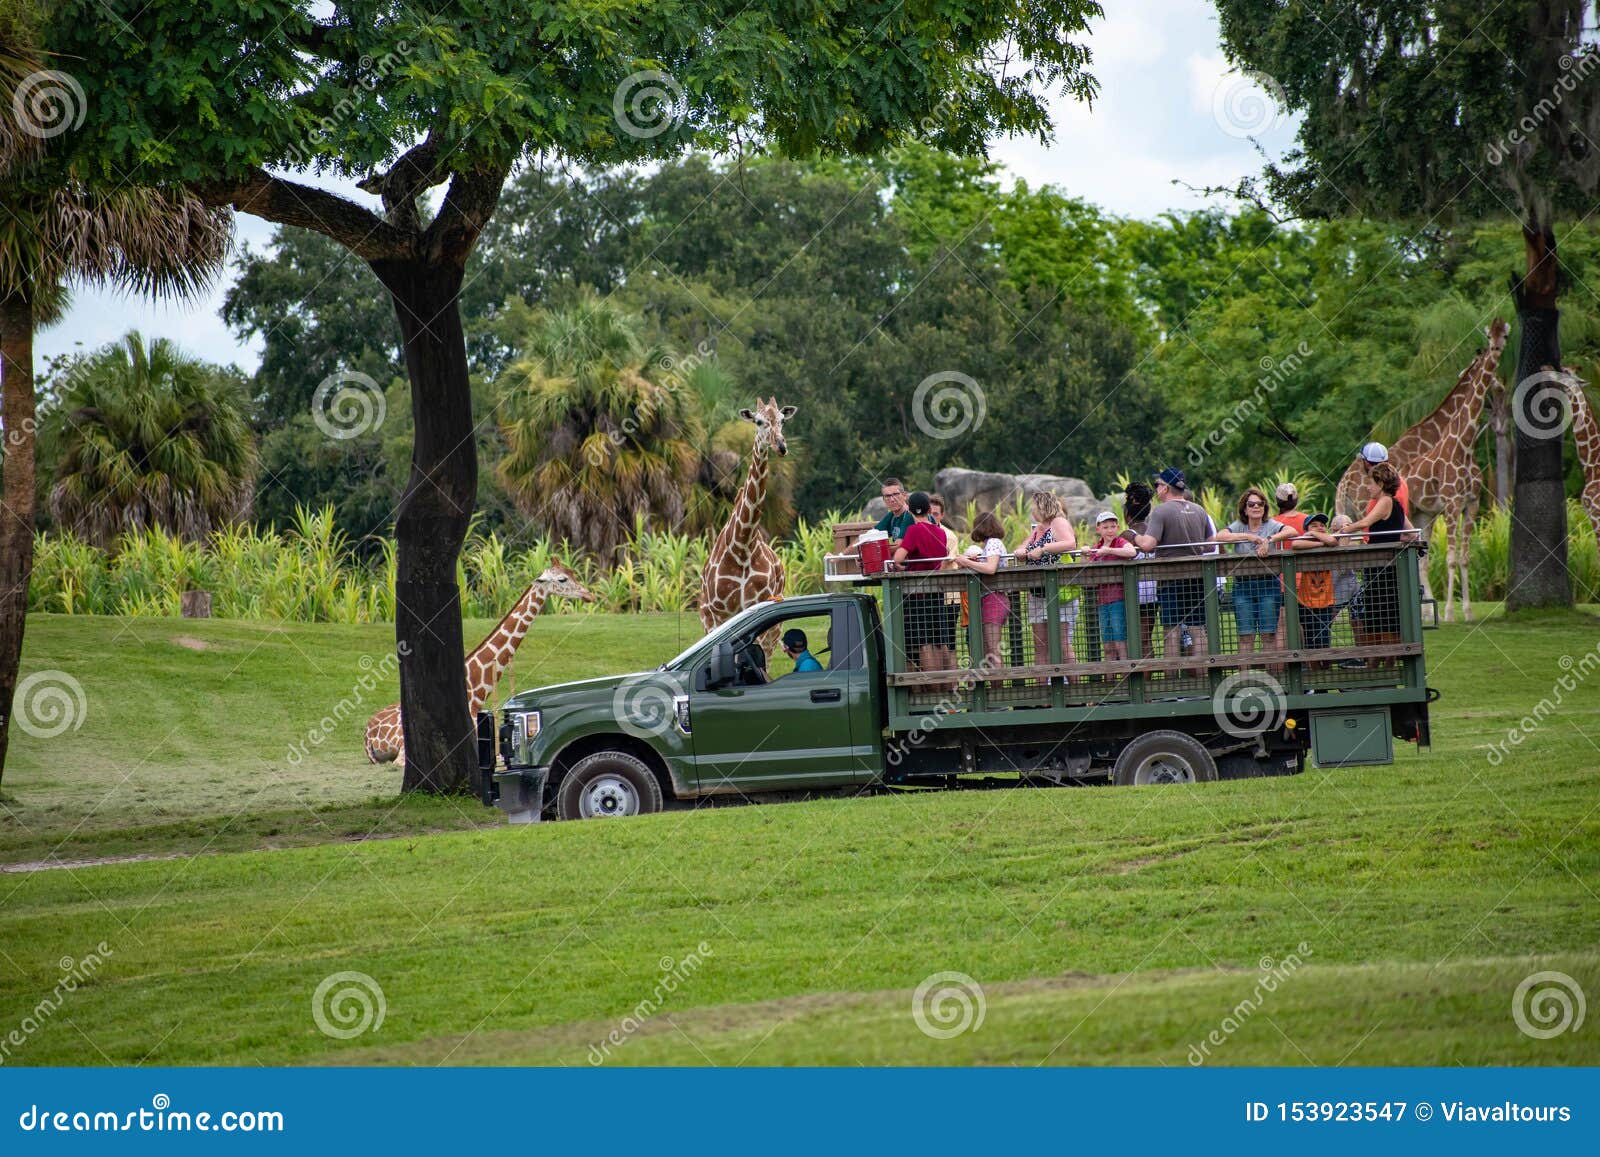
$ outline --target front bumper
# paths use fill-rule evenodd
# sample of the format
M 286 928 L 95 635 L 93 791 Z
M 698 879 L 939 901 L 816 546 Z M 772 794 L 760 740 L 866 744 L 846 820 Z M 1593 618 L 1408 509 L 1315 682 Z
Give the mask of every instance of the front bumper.
M 546 767 L 516 769 L 496 772 L 492 777 L 494 798 L 491 802 L 502 810 L 511 824 L 540 823 L 550 768 Z

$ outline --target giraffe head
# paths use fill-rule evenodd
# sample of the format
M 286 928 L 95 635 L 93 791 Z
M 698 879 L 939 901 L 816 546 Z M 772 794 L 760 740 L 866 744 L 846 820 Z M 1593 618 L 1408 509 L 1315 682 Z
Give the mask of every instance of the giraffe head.
M 1503 348 L 1510 328 L 1508 323 L 1500 318 L 1495 318 L 1491 322 L 1486 331 L 1490 348 L 1498 352 Z
M 578 576 L 558 559 L 552 559 L 551 563 L 534 582 L 533 589 L 539 590 L 548 597 L 564 597 L 577 599 L 586 602 L 596 602 L 596 597 L 578 581 Z
M 757 429 L 753 451 L 757 454 L 773 450 L 780 456 L 786 455 L 787 446 L 783 434 L 783 424 L 797 412 L 797 406 L 779 406 L 774 397 L 759 403 L 755 409 L 742 409 L 739 415 L 741 419 L 755 424 Z

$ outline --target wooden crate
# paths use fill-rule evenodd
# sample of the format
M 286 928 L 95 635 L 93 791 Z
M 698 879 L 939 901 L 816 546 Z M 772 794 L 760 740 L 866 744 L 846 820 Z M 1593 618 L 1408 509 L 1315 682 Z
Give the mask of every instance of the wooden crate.
M 876 524 L 873 520 L 856 520 L 833 523 L 832 527 L 833 541 L 832 554 L 842 554 L 854 548 L 862 534 L 874 528 Z M 835 567 L 835 572 L 841 574 L 860 574 L 859 563 L 853 560 L 845 561 L 841 560 Z

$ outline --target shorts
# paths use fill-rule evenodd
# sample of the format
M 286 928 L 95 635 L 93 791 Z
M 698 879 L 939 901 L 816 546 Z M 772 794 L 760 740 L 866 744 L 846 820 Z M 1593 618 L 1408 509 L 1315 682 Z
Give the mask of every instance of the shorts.
M 921 646 L 939 645 L 943 630 L 945 606 L 942 593 L 911 593 L 906 596 L 904 601 L 905 637 L 908 658 L 915 660 Z
M 1233 582 L 1232 599 L 1240 635 L 1274 634 L 1277 628 L 1278 614 L 1283 602 L 1283 593 L 1278 579 L 1273 576 L 1259 577 L 1235 577 Z
M 1028 623 L 1036 625 L 1046 623 L 1048 608 L 1046 595 L 1042 592 L 1030 592 L 1028 597 L 1026 617 Z M 1061 601 L 1059 608 L 1059 617 L 1061 622 L 1067 626 L 1069 633 L 1076 628 L 1079 606 L 1079 599 L 1074 597 Z
M 1004 623 L 1009 616 L 1010 610 L 1009 600 L 1005 594 L 998 592 L 991 592 L 984 595 L 981 601 L 981 620 L 986 625 L 996 625 Z
M 1157 582 L 1157 597 L 1163 626 L 1170 629 L 1184 625 L 1205 628 L 1205 597 L 1204 580 L 1200 578 L 1186 578 Z
M 1339 610 L 1336 606 L 1320 607 L 1312 607 L 1301 605 L 1299 609 L 1299 620 L 1301 639 L 1301 647 L 1305 649 L 1326 649 L 1330 644 L 1332 623 Z
M 1100 636 L 1104 643 L 1122 643 L 1127 641 L 1127 633 L 1125 607 L 1122 602 L 1099 605 L 1098 611 Z
M 959 603 L 952 603 L 947 600 L 942 603 L 937 635 L 935 641 L 938 646 L 951 649 L 955 648 L 961 609 Z

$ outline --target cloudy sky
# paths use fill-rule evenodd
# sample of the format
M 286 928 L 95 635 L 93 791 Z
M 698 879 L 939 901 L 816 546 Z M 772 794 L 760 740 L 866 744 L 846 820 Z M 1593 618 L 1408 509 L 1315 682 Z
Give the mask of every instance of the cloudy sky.
M 1168 209 L 1198 208 L 1204 201 L 1186 187 L 1222 186 L 1259 171 L 1263 160 L 1250 135 L 1274 158 L 1290 145 L 1294 130 L 1251 80 L 1230 73 L 1220 50 L 1215 13 L 1208 0 L 1103 0 L 1109 14 L 1092 28 L 1093 70 L 1102 92 L 1092 107 L 1063 100 L 1054 101 L 1055 140 L 1046 148 L 1032 141 L 997 141 L 993 153 L 1012 173 L 1033 185 L 1051 183 L 1123 216 L 1151 216 Z M 39 335 L 35 352 L 41 357 L 102 345 L 132 328 L 174 339 L 195 355 L 252 370 L 259 360 L 259 350 L 236 340 L 217 315 L 227 281 L 191 304 L 154 304 L 106 291 L 80 292 L 64 322 Z M 237 241 L 262 248 L 274 227 L 253 217 L 238 217 Z

